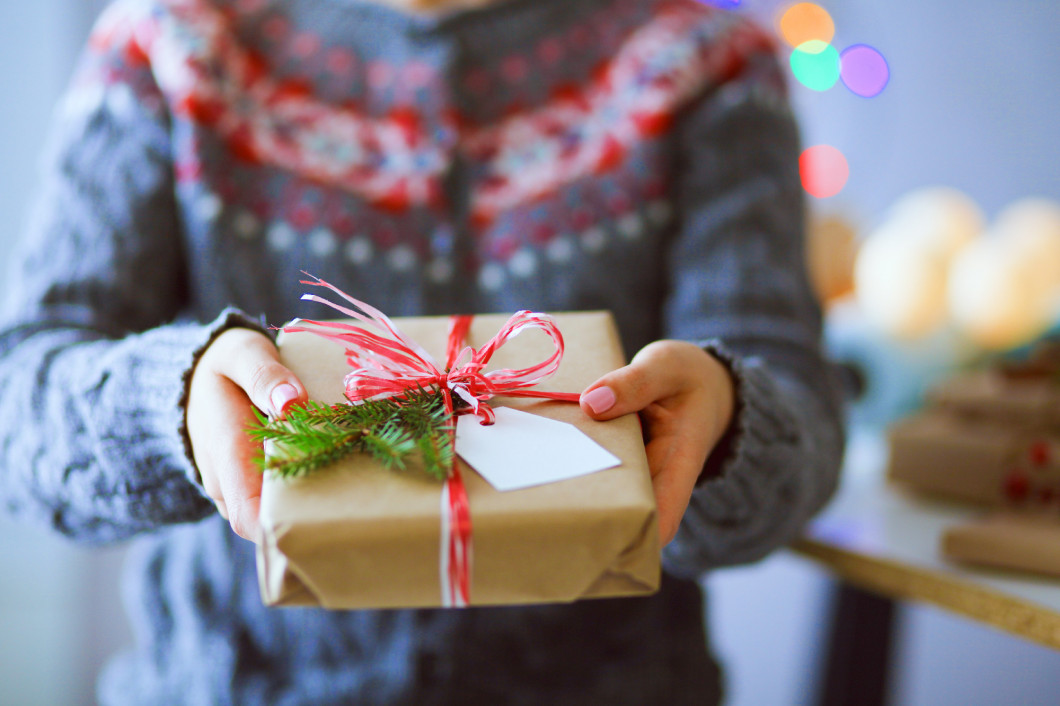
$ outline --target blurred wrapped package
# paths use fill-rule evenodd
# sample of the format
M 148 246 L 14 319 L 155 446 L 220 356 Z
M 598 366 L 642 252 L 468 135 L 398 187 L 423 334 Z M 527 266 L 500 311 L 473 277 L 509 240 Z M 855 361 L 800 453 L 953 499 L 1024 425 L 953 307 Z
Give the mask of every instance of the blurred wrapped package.
M 892 426 L 889 432 L 890 457 L 888 475 L 891 480 L 914 491 L 935 497 L 993 507 L 1029 507 L 1060 504 L 1060 435 L 1014 426 L 1010 427 L 988 420 L 966 417 L 939 410 L 932 410 L 911 416 Z
M 990 506 L 1029 510 L 1060 506 L 1060 358 L 1057 343 L 1043 344 L 1024 361 L 1000 363 L 988 369 L 956 375 L 936 385 L 928 394 L 928 408 L 893 425 L 889 432 L 890 458 L 888 477 L 912 490 L 940 497 Z
M 1016 513 L 1002 511 L 948 528 L 942 535 L 941 550 L 946 557 L 963 563 L 1035 573 L 1060 578 L 1060 517 L 1053 513 Z

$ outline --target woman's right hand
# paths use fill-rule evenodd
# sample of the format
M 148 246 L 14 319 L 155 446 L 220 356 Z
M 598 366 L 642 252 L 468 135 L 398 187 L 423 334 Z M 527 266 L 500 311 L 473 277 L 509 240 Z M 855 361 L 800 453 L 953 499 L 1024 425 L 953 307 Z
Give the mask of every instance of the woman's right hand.
M 194 458 L 207 493 L 239 536 L 257 542 L 260 530 L 259 513 L 262 476 L 254 463 L 254 456 L 260 453 L 260 445 L 251 440 L 246 431 L 256 422 L 253 407 L 275 416 L 281 416 L 293 404 L 304 403 L 307 399 L 305 388 L 293 373 L 279 362 L 278 351 L 271 340 L 259 332 L 244 328 L 232 328 L 217 336 L 204 352 L 193 370 L 187 406 L 187 426 Z

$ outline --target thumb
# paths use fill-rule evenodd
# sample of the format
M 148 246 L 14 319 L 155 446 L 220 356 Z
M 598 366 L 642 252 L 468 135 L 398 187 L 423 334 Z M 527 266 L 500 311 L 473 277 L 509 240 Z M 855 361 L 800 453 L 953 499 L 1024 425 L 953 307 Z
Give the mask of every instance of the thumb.
M 677 374 L 679 366 L 671 357 L 669 350 L 662 342 L 656 342 L 645 347 L 635 355 L 630 364 L 605 375 L 589 386 L 581 395 L 580 404 L 587 415 L 598 420 L 607 420 L 644 409 L 654 402 L 679 392 L 682 378 Z
M 281 417 L 292 404 L 304 403 L 308 398 L 305 388 L 295 374 L 279 362 L 279 354 L 272 341 L 260 333 L 247 329 L 230 329 L 216 341 L 220 345 L 215 357 L 218 372 L 231 380 L 246 393 L 253 405 L 264 412 L 275 417 Z

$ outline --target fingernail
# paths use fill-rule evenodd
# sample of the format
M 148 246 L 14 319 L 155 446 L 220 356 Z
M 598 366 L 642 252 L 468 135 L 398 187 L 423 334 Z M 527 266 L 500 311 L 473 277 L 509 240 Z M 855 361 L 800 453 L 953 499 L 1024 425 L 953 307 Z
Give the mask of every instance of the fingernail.
M 298 392 L 296 388 L 289 383 L 282 383 L 273 390 L 270 397 L 273 413 L 276 416 L 282 416 L 291 402 L 295 400 L 298 396 Z
M 590 408 L 594 413 L 599 414 L 607 411 L 616 403 L 616 397 L 614 392 L 610 387 L 602 386 L 591 391 L 583 395 L 582 399 Z

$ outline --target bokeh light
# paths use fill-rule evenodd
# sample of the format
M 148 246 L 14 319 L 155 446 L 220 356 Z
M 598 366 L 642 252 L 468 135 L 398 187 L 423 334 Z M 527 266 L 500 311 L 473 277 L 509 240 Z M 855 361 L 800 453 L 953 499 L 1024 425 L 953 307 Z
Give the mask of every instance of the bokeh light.
M 810 147 L 803 151 L 799 159 L 799 170 L 803 188 L 811 195 L 817 198 L 827 198 L 838 194 L 844 187 L 849 176 L 849 166 L 845 157 L 840 150 L 830 145 L 823 144 Z
M 792 53 L 790 59 L 790 67 L 796 79 L 806 87 L 816 91 L 825 91 L 831 88 L 840 79 L 840 56 L 838 51 L 831 45 L 821 40 L 814 39 L 800 44 Z
M 890 71 L 887 61 L 879 51 L 867 44 L 857 44 L 844 49 L 840 56 L 840 76 L 845 86 L 855 94 L 867 98 L 877 96 L 886 86 L 890 77 Z
M 799 47 L 807 42 L 815 40 L 827 44 L 832 41 L 835 30 L 834 23 L 829 13 L 822 7 L 814 3 L 802 2 L 793 5 L 784 10 L 779 16 L 777 23 L 779 33 L 790 46 Z

